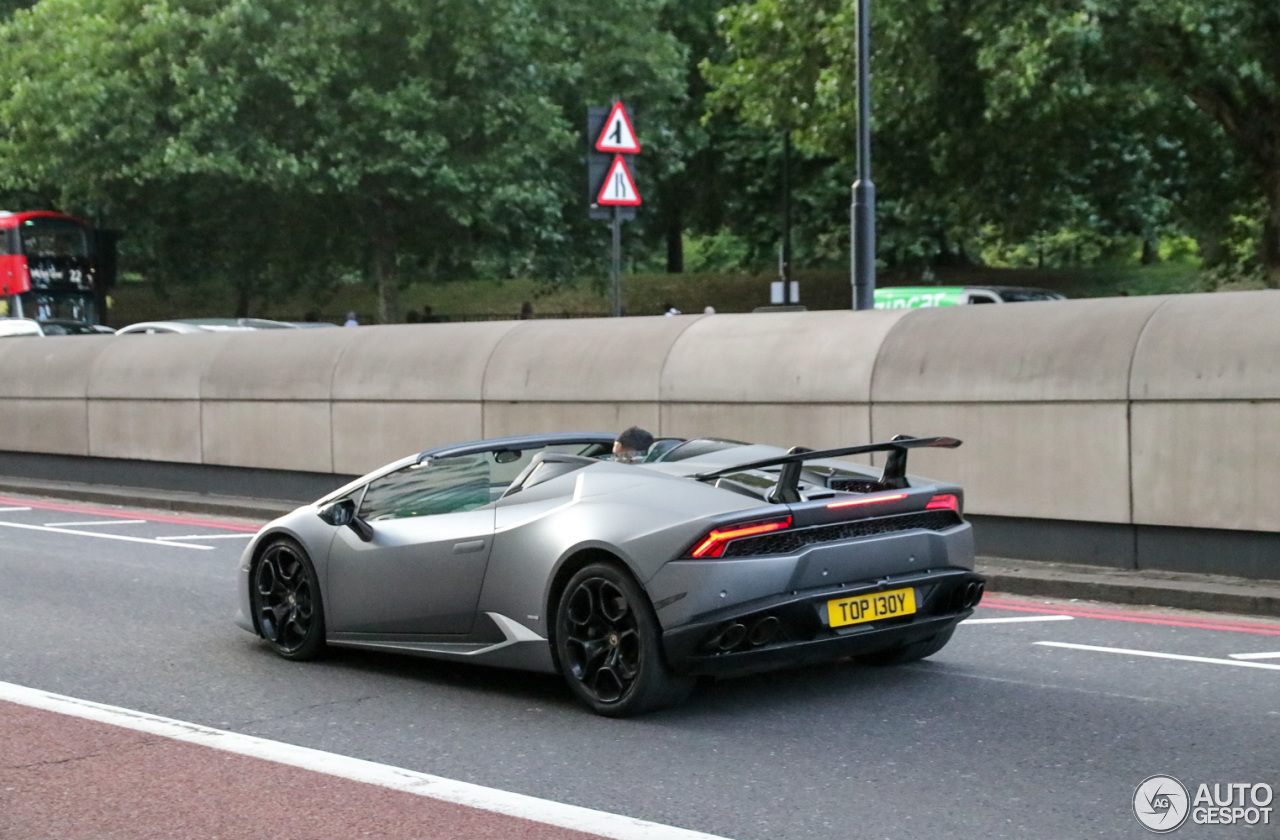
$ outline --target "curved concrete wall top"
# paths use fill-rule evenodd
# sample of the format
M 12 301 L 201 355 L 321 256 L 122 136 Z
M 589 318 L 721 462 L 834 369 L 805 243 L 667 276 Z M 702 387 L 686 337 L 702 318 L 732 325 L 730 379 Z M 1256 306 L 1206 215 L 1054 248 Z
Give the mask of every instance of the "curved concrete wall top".
M 197 400 L 201 398 L 201 383 L 206 370 L 226 342 L 238 339 L 238 335 L 209 333 L 204 335 L 142 334 L 123 336 L 105 342 L 90 371 L 88 394 L 92 399 Z
M 726 315 L 701 318 L 680 335 L 669 356 L 662 380 L 662 400 L 705 403 L 869 403 L 872 377 L 880 347 L 908 310 L 865 312 L 837 311 Z
M 1133 348 L 1152 314 L 1168 299 L 1161 297 L 1141 297 L 935 308 L 917 310 L 897 324 L 882 345 L 871 394 L 875 402 L 1005 402 L 1127 400 Z
M 86 398 L 91 368 L 96 357 L 115 342 L 107 336 L 71 336 L 49 339 L 38 337 L 13 337 L 0 340 L 0 398 Z
M 1183 296 L 1168 299 L 1154 314 L 1136 347 L 1133 363 L 1133 398 L 1140 400 L 1239 400 L 1280 398 L 1280 294 L 1272 290 Z
M 524 321 L 504 336 L 490 357 L 484 377 L 484 396 L 486 400 L 507 401 L 530 400 L 556 402 L 657 402 L 668 353 L 679 336 L 704 316 L 661 316 L 618 319 L 601 319 Z
M 297 330 L 275 329 L 238 334 L 220 345 L 216 354 L 205 370 L 201 383 L 201 398 L 213 400 L 258 400 L 277 401 L 306 400 L 325 401 L 330 400 L 335 369 L 343 350 L 360 336 L 352 329 L 307 329 Z
M 354 336 L 338 363 L 333 379 L 333 399 L 347 401 L 367 400 L 374 401 L 479 401 L 482 396 L 486 368 L 495 348 L 521 321 L 501 321 L 433 325 L 429 328 L 409 325 L 343 331 Z

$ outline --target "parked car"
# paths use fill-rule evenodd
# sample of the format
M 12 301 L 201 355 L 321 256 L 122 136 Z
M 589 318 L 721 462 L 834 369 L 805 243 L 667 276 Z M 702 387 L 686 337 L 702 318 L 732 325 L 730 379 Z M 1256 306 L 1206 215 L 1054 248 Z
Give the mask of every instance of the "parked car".
M 67 319 L 51 319 L 38 321 L 45 335 L 114 335 L 116 331 L 110 327 L 97 324 L 93 324 Z
M 921 308 L 938 306 L 1056 300 L 1066 300 L 1065 296 L 1057 292 L 1030 287 L 996 286 L 939 287 L 925 286 L 921 287 L 892 287 L 876 288 L 874 295 L 874 306 L 878 309 Z
M 122 328 L 116 331 L 116 335 L 151 334 L 176 334 L 218 332 L 235 332 L 265 329 L 286 329 L 297 328 L 296 324 L 265 319 L 249 318 L 195 318 L 161 321 L 152 321 L 136 323 Z
M 639 465 L 611 461 L 612 435 L 581 433 L 499 438 L 436 448 L 398 460 L 266 525 L 245 549 L 239 571 L 239 624 L 287 659 L 313 659 L 329 644 L 562 674 L 574 696 L 597 714 L 621 717 L 675 704 L 689 692 L 697 675 L 738 673 L 845 657 L 876 666 L 916 661 L 940 651 L 983 595 L 984 578 L 973 572 L 974 544 L 959 485 L 906 475 L 907 452 L 919 447 L 958 447 L 954 438 L 911 438 L 819 451 L 704 439 L 662 438 Z M 838 459 L 873 452 L 888 453 L 883 471 Z
M 31 336 L 49 336 L 115 334 L 111 328 L 73 320 L 57 319 L 42 320 L 22 318 L 0 318 L 0 337 Z
M 34 319 L 16 318 L 0 318 L 0 337 L 33 336 L 42 336 L 43 332 L 38 323 Z

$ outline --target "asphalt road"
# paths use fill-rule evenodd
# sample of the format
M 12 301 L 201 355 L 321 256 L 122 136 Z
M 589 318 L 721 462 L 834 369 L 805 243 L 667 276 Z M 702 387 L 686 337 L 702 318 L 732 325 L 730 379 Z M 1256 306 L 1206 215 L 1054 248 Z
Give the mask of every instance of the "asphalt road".
M 708 683 L 679 708 L 624 722 L 597 718 L 580 709 L 557 678 L 392 656 L 336 651 L 321 663 L 287 663 L 233 624 L 235 565 L 254 523 L 6 498 L 0 500 L 0 681 L 345 755 L 434 775 L 741 840 L 858 838 L 1147 837 L 1131 808 L 1136 787 L 1155 773 L 1178 777 L 1195 796 L 1199 784 L 1265 783 L 1280 792 L 1280 622 L 1207 614 L 992 596 L 943 651 L 924 663 L 882 670 L 837 664 Z M 1279 838 L 1280 813 L 1267 826 L 1186 825 L 1174 836 Z

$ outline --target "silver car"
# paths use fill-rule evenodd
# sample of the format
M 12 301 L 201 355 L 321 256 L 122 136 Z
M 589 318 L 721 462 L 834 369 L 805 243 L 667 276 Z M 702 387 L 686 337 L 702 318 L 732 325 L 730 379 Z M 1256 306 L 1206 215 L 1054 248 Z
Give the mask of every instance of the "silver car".
M 119 335 L 156 334 L 188 334 L 214 332 L 243 332 L 264 329 L 283 329 L 296 328 L 299 324 L 254 318 L 193 318 L 161 321 L 151 321 L 132 324 L 115 331 Z
M 974 547 L 960 486 L 906 475 L 906 457 L 911 448 L 959 446 L 952 438 L 908 438 L 818 452 L 706 439 L 659 439 L 639 465 L 611 461 L 612 434 L 581 433 L 510 437 L 437 448 L 394 462 L 266 525 L 246 548 L 239 570 L 239 623 L 286 659 L 312 659 L 328 645 L 403 653 L 562 674 L 573 694 L 595 713 L 621 717 L 671 705 L 685 698 L 698 675 L 731 674 L 844 657 L 868 664 L 906 663 L 937 653 L 982 596 L 984 579 L 973 572 Z M 837 459 L 872 452 L 888 453 L 883 471 Z

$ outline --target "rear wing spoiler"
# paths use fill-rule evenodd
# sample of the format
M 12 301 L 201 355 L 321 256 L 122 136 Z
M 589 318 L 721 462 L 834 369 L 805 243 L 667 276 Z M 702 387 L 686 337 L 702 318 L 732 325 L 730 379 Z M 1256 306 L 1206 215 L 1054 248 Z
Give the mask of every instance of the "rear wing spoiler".
M 778 482 L 768 496 L 770 503 L 794 503 L 800 501 L 798 486 L 804 463 L 808 461 L 885 451 L 889 453 L 879 484 L 885 489 L 900 489 L 908 487 L 905 476 L 908 450 L 916 448 L 957 448 L 962 442 L 958 439 L 947 437 L 919 438 L 900 434 L 890 441 L 824 450 L 814 450 L 803 447 L 794 447 L 784 455 L 737 465 L 692 476 L 698 481 L 710 481 L 738 472 L 775 466 L 781 466 Z

